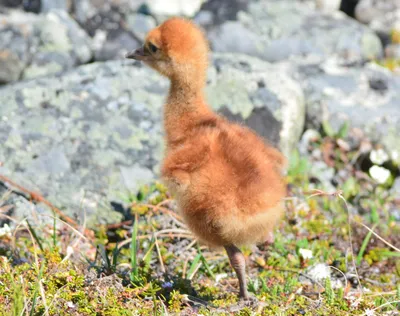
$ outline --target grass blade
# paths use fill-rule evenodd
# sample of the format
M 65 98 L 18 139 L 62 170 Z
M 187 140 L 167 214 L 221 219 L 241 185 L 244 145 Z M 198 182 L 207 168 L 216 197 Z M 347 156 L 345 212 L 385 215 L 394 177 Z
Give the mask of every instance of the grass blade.
M 201 256 L 201 261 L 202 263 L 205 267 L 209 275 L 214 279 L 215 279 L 215 276 L 212 271 L 210 267 L 207 262 L 207 261 L 203 255 L 199 246 L 198 244 L 197 247 L 198 251 Z
M 136 213 L 133 227 L 132 231 L 131 248 L 131 266 L 132 270 L 131 275 L 131 280 L 133 281 L 137 279 L 138 275 L 137 253 L 137 242 L 138 222 L 138 216 Z
M 118 246 L 118 242 L 117 242 L 114 249 L 113 248 L 113 252 L 112 265 L 114 269 L 116 268 L 118 260 L 118 257 L 121 250 Z
M 356 261 L 357 265 L 360 265 L 367 246 L 370 240 L 372 235 L 372 231 L 369 231 L 365 238 L 364 239 L 358 254 L 357 257 Z M 372 230 L 374 230 L 376 226 L 375 224 L 372 228 Z
M 56 248 L 57 244 L 56 233 L 56 222 L 57 220 L 56 215 L 57 214 L 53 213 L 54 217 L 53 215 L 54 222 L 53 220 L 53 232 L 52 236 L 53 242 L 53 248 Z
M 191 265 L 187 274 L 187 277 L 189 280 L 193 278 L 195 271 L 197 271 L 200 262 L 201 265 L 200 259 L 201 261 L 202 254 L 200 253 L 198 253 L 196 257 L 194 259 Z
M 153 235 L 150 246 L 148 250 L 144 256 L 143 259 L 143 261 L 146 267 L 150 267 L 151 255 L 153 249 L 156 244 L 154 235 Z
M 36 232 L 30 224 L 28 220 L 26 220 L 28 227 L 32 234 L 32 235 L 37 243 L 38 243 L 39 247 L 40 248 L 43 253 L 44 251 L 44 249 L 42 243 L 36 233 Z
M 105 263 L 107 271 L 107 273 L 110 273 L 111 271 L 111 264 L 110 260 L 108 256 L 105 248 L 104 245 L 98 245 L 98 249 L 100 254 L 102 258 L 104 263 Z
M 381 255 L 388 257 L 400 257 L 400 253 L 398 252 L 386 251 L 381 253 L 383 254 Z
M 40 284 L 41 279 L 42 279 L 44 267 L 45 265 L 43 260 L 42 262 L 39 273 L 38 278 L 38 282 L 37 282 L 33 297 L 32 303 L 32 307 L 30 312 L 30 316 L 34 315 L 35 308 L 37 297 L 39 292 Z

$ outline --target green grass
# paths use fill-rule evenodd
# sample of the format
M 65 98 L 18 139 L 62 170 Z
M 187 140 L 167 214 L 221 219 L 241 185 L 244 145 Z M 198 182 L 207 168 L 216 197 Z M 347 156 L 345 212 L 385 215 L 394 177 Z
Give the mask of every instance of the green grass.
M 248 288 L 260 301 L 257 307 L 238 307 L 237 302 L 237 282 L 226 256 L 222 251 L 212 251 L 198 244 L 188 232 L 181 219 L 174 211 L 174 205 L 164 187 L 157 183 L 143 187 L 138 194 L 129 193 L 125 200 L 131 205 L 133 223 L 113 230 L 98 226 L 94 238 L 84 238 L 59 220 L 48 226 L 38 227 L 31 223 L 21 224 L 13 234 L 0 236 L 0 315 L 175 315 L 180 314 L 219 315 L 352 315 L 382 314 L 396 315 L 400 308 L 400 252 L 391 246 L 400 247 L 400 226 L 391 213 L 399 203 L 387 187 L 373 183 L 365 172 L 354 164 L 350 166 L 348 161 L 357 156 L 356 150 L 343 155 L 336 140 L 348 137 L 348 126 L 343 127 L 334 134 L 327 124 L 322 132 L 326 136 L 312 143 L 312 149 L 331 148 L 329 158 L 336 172 L 345 168 L 347 172 L 336 185 L 337 192 L 326 193 L 322 183 L 315 181 L 312 171 L 313 161 L 296 153 L 291 157 L 287 178 L 290 185 L 285 217 L 276 229 L 273 245 L 241 249 L 247 258 Z M 309 273 L 319 263 L 329 268 L 330 278 L 317 280 Z M 387 243 L 380 240 L 362 225 L 369 227 Z M 330 141 L 334 147 L 324 147 Z M 316 195 L 314 189 L 322 190 Z M 312 253 L 308 257 L 304 251 Z
M 138 276 L 138 269 L 137 250 L 137 246 L 138 242 L 137 238 L 138 228 L 138 217 L 136 213 L 135 216 L 132 232 L 131 243 L 131 273 L 130 277 L 132 281 L 133 281 L 137 280 Z

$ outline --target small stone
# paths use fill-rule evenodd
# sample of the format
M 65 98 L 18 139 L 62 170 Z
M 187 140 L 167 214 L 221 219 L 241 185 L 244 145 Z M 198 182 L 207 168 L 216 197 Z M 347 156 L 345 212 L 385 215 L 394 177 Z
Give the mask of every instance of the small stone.
M 68 1 L 66 0 L 42 0 L 38 1 L 36 0 L 36 2 L 40 2 L 41 4 L 41 12 L 47 13 L 48 12 L 55 9 L 58 10 L 68 11 Z M 32 2 L 31 0 L 29 1 Z
M 122 166 L 120 167 L 121 175 L 125 184 L 126 188 L 132 192 L 137 192 L 140 186 L 146 184 L 150 183 L 154 178 L 154 175 L 152 171 L 148 169 L 137 164 L 136 164 L 131 167 L 124 167 Z
M 320 10 L 325 13 L 330 13 L 339 10 L 341 2 L 341 0 L 316 0 L 316 7 Z
M 400 177 L 397 177 L 394 182 L 392 186 L 391 192 L 392 191 L 394 196 L 400 196 Z
M 386 46 L 385 51 L 386 58 L 398 60 L 400 59 L 400 44 L 388 44 L 390 45 Z
M 315 177 L 320 181 L 326 191 L 335 191 L 335 189 L 332 184 L 332 178 L 333 180 L 335 174 L 335 170 L 333 167 L 329 167 L 324 161 L 316 161 L 315 163 L 314 161 L 310 171 L 311 175 Z
M 167 289 L 173 288 L 173 283 L 170 281 L 168 281 L 163 283 L 162 282 L 161 287 L 164 289 L 168 288 Z
M 398 150 L 394 149 L 390 152 L 391 158 L 391 159 L 399 164 L 400 164 L 400 154 Z
M 391 217 L 393 217 L 396 222 L 400 222 L 400 209 L 396 208 L 398 209 L 390 209 L 389 211 L 389 215 L 390 213 Z M 400 194 L 400 190 L 398 193 L 397 191 L 397 196 L 399 196 Z M 396 195 L 396 192 L 395 193 Z
M 300 248 L 299 250 L 299 254 L 304 258 L 302 259 L 309 259 L 313 258 L 313 254 L 311 250 L 307 249 Z
M 163 0 L 147 0 L 147 4 L 151 12 L 156 15 L 161 16 L 182 16 L 193 17 L 198 10 L 199 10 L 203 0 L 193 0 L 189 1 L 185 0 L 171 0 L 167 1 Z
M 17 15 L 13 15 L 3 18 L 0 14 L 0 22 L 5 25 L 0 28 L 0 84 L 7 83 L 19 80 L 25 67 L 26 67 L 31 57 L 29 50 L 29 37 L 32 36 L 31 28 L 25 26 L 24 24 L 14 23 L 10 20 L 15 19 L 19 22 L 24 17 L 21 13 Z
M 309 147 L 311 143 L 318 141 L 321 137 L 320 133 L 317 130 L 313 129 L 307 129 L 303 134 L 299 144 L 299 149 L 300 153 L 304 155 L 308 155 L 308 147 Z
M 341 263 L 340 260 L 335 260 L 332 262 L 332 266 L 336 268 L 339 268 Z
M 215 278 L 215 282 L 218 283 L 223 279 L 228 277 L 228 274 L 226 273 L 220 273 L 216 275 Z
M 12 230 L 9 226 L 8 224 L 4 224 L 3 227 L 0 227 L 0 237 L 7 236 L 7 237 L 11 237 L 11 234 Z
M 351 284 L 353 288 L 357 288 L 359 284 L 358 278 L 354 276 L 355 277 L 352 277 L 348 278 L 348 279 Z
M 307 312 L 303 309 L 301 308 L 296 311 L 301 315 L 305 315 L 306 313 Z
M 346 141 L 342 139 L 337 139 L 337 141 L 336 142 L 339 147 L 343 150 L 347 152 L 351 150 L 350 144 Z
M 369 81 L 369 85 L 371 89 L 381 92 L 384 92 L 388 90 L 388 85 L 387 81 L 383 78 L 370 78 Z
M 370 159 L 373 163 L 377 165 L 381 165 L 387 161 L 389 160 L 389 156 L 386 152 L 386 151 L 381 148 L 380 148 L 376 150 L 372 150 L 370 154 Z
M 386 183 L 389 178 L 391 174 L 390 171 L 382 167 L 375 165 L 369 169 L 369 172 L 372 178 L 380 184 L 382 184 Z
M 371 0 L 360 0 L 356 7 L 355 11 L 355 15 L 357 19 L 363 23 L 368 24 L 376 32 L 382 34 L 384 38 L 389 38 L 392 30 L 400 29 L 400 1 L 396 0 L 387 0 L 383 1 Z
M 318 263 L 308 268 L 305 273 L 308 276 L 313 280 L 316 281 L 321 281 L 323 280 L 331 277 L 331 274 L 330 267 L 324 263 Z M 305 280 L 308 284 L 311 281 L 307 278 L 305 278 L 300 276 L 300 281 L 301 279 L 303 283 Z
M 23 0 L 22 2 L 24 10 L 28 12 L 38 13 L 41 12 L 42 8 L 42 0 Z

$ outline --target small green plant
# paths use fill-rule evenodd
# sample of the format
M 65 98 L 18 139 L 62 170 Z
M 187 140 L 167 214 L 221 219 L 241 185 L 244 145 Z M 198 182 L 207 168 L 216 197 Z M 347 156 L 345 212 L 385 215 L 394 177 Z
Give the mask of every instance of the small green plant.
M 86 258 L 86 260 L 89 265 L 89 269 L 94 268 L 98 274 L 112 275 L 117 272 L 118 261 L 121 251 L 118 246 L 118 244 L 116 244 L 112 251 L 110 255 L 108 253 L 104 245 L 101 244 L 96 247 L 96 254 L 94 260 L 89 260 L 91 259 Z M 98 262 L 100 258 L 100 265 Z
M 30 313 L 30 316 L 32 316 L 35 314 L 35 310 L 37 298 L 38 294 L 40 290 L 41 282 L 42 279 L 45 266 L 45 262 L 43 261 L 41 264 L 37 279 L 37 281 L 34 287 L 34 292 L 32 301 L 32 305 Z
M 13 275 L 7 273 L 7 277 L 11 282 L 11 288 L 13 293 L 12 298 L 12 314 L 15 315 L 21 315 L 23 314 L 24 306 L 24 293 L 22 284 L 20 282 L 16 282 Z M 3 262 L 3 267 L 5 266 L 5 262 Z
M 330 278 L 326 278 L 325 281 L 325 292 L 328 304 L 332 305 L 335 301 L 335 293 L 333 289 L 331 284 L 331 280 Z
M 203 267 L 204 265 L 205 271 L 208 275 L 214 279 L 215 279 L 215 276 L 212 270 L 202 252 L 199 246 L 197 244 L 197 254 L 191 263 L 189 268 L 187 272 L 187 279 L 189 280 L 193 279 L 193 278 L 202 265 Z
M 335 131 L 329 122 L 330 121 L 324 120 L 322 123 L 322 130 L 325 135 L 330 137 L 334 139 L 345 138 L 348 136 L 350 124 L 349 125 L 349 121 L 345 121 L 340 127 L 338 131 Z
M 394 71 L 399 68 L 400 68 L 400 59 L 389 58 L 385 58 L 385 59 L 377 61 L 375 62 L 379 65 L 390 70 L 390 71 Z
M 300 183 L 304 185 L 304 182 L 307 182 L 308 176 L 309 171 L 311 166 L 307 158 L 303 157 L 301 157 L 299 151 L 295 150 L 290 157 L 289 161 L 289 165 L 287 177 L 288 177 L 288 182 Z
M 396 44 L 400 44 L 400 30 L 398 29 L 393 29 L 391 32 L 391 39 L 392 43 Z
M 354 177 L 349 177 L 344 183 L 342 186 L 343 196 L 346 200 L 349 200 L 353 198 L 359 193 L 360 189 L 360 187 L 357 181 Z

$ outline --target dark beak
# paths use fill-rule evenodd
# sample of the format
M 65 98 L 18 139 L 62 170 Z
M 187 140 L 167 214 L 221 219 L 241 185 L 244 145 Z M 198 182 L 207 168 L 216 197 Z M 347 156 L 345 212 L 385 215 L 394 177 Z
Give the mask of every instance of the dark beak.
M 125 57 L 125 58 L 130 59 L 141 60 L 145 60 L 148 56 L 145 52 L 143 47 L 141 47 L 137 49 L 126 54 Z

